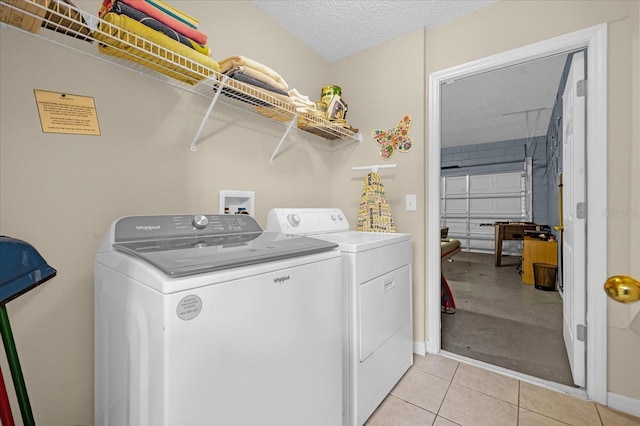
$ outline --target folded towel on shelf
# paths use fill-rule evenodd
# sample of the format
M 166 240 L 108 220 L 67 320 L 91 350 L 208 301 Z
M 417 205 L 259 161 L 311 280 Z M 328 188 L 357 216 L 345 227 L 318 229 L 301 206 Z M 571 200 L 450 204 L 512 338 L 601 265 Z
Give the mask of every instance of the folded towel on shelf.
M 110 11 L 113 5 L 113 0 L 103 0 L 100 6 L 98 13 L 98 17 L 101 18 L 107 13 Z
M 236 73 L 227 80 L 222 90 L 223 94 L 231 98 L 255 105 L 266 107 L 276 106 L 293 110 L 291 101 L 287 93 L 271 87 L 250 77 L 240 73 Z
M 274 88 L 276 88 L 284 92 L 288 90 L 287 86 L 275 80 L 266 74 L 262 72 L 252 68 L 243 65 L 239 65 L 241 66 L 234 67 L 225 71 L 224 74 L 230 75 L 231 73 L 235 73 L 239 72 L 262 82 Z
M 284 91 L 288 90 L 288 86 L 286 82 L 276 71 L 265 65 L 251 59 L 241 56 L 232 56 L 219 61 L 220 67 L 220 72 L 225 73 L 235 67 L 244 66 L 260 72 L 266 75 L 285 87 L 279 87 Z
M 184 23 L 194 29 L 197 29 L 199 25 L 199 21 L 195 18 L 172 6 L 159 0 L 145 0 L 145 2 L 153 6 L 167 14 Z
M 209 56 L 211 52 L 209 48 L 198 43 L 188 38 L 157 20 L 134 8 L 126 4 L 119 0 L 116 0 L 113 5 L 110 11 L 127 16 L 141 23 L 154 30 L 158 31 L 171 38 L 193 49 L 202 54 Z
M 207 45 L 207 35 L 187 25 L 152 5 L 144 0 L 122 0 L 123 2 L 132 7 L 157 20 L 186 37 L 202 45 Z M 103 0 L 99 12 L 99 17 L 102 17 L 108 13 L 113 4 L 113 0 Z
M 98 31 L 95 31 L 95 38 L 100 41 L 99 52 L 137 62 L 164 74 L 189 84 L 194 85 L 199 81 L 214 74 L 214 71 L 219 71 L 219 65 L 215 60 L 192 49 L 124 15 L 109 12 L 103 16 Z
M 308 96 L 300 94 L 298 90 L 294 88 L 289 91 L 288 93 L 292 102 L 299 113 L 308 113 L 316 111 L 316 103 L 310 100 Z
M 234 79 L 269 91 L 275 93 L 285 96 L 286 98 L 290 98 L 289 97 L 288 93 L 284 91 L 270 85 L 260 80 L 254 78 L 250 76 L 239 71 L 231 72 L 225 74 Z

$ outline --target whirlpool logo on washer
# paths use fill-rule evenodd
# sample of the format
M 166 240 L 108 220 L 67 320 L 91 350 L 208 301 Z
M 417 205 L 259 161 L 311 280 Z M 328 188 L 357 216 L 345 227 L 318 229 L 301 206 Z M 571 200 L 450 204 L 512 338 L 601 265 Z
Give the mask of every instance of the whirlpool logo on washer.
M 159 225 L 136 225 L 135 228 L 139 231 L 147 231 L 158 230 L 162 227 Z
M 277 277 L 273 279 L 273 283 L 276 284 L 282 284 L 286 281 L 290 279 L 290 275 L 286 275 L 286 276 Z

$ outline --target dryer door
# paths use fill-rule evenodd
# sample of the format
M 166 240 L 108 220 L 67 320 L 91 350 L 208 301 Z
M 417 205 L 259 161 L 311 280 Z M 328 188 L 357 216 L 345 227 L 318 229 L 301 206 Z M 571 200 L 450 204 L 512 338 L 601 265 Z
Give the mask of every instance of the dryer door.
M 411 289 L 410 270 L 409 266 L 405 266 L 363 284 L 358 288 L 359 296 L 359 325 L 360 361 L 362 362 L 366 359 L 411 320 Z

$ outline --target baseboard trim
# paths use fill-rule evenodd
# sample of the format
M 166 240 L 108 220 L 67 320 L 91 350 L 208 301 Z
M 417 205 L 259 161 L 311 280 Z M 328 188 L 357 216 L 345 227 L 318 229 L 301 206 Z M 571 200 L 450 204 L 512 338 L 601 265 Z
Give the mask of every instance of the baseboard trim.
M 607 394 L 607 404 L 610 408 L 627 413 L 636 417 L 640 417 L 640 400 L 617 394 L 609 392 Z
M 413 353 L 423 356 L 427 355 L 426 354 L 426 342 L 420 342 L 414 341 L 413 344 Z

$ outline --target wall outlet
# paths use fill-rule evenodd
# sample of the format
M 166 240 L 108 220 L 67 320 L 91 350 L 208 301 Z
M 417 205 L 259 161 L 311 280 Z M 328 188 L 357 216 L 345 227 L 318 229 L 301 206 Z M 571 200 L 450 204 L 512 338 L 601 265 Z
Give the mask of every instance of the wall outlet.
M 417 209 L 417 205 L 416 195 L 414 194 L 407 194 L 406 196 L 405 194 L 406 204 L 406 211 L 416 211 Z

